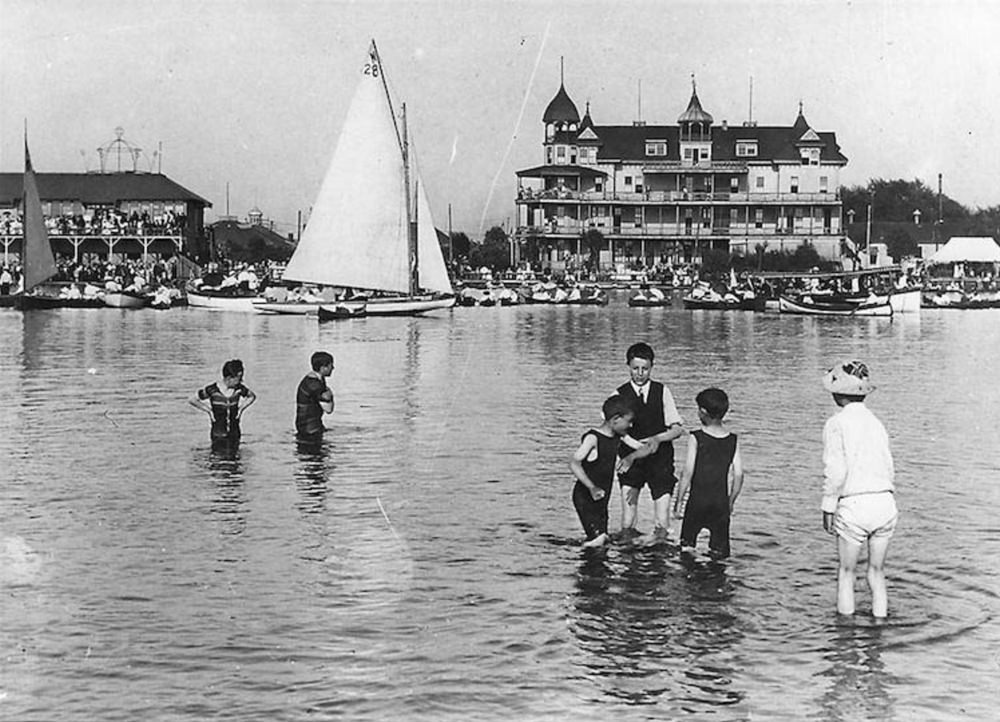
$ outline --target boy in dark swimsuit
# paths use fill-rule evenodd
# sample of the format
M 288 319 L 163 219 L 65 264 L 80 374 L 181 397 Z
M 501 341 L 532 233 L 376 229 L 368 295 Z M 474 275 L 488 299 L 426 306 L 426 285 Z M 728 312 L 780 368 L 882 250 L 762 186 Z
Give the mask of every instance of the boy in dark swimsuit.
M 616 468 L 626 472 L 634 460 L 650 453 L 650 447 L 645 446 L 618 460 L 618 447 L 622 437 L 631 426 L 634 415 L 631 403 L 623 397 L 616 395 L 607 399 L 602 406 L 604 421 L 600 426 L 583 434 L 580 445 L 573 455 L 569 465 L 577 481 L 573 490 L 573 503 L 587 537 L 584 547 L 602 546 L 608 539 L 608 503 Z
M 678 515 L 684 494 L 690 489 L 690 495 L 685 508 L 681 530 L 681 548 L 694 548 L 701 529 L 709 529 L 709 553 L 716 558 L 727 558 L 730 553 L 730 519 L 734 504 L 741 491 L 744 473 L 741 455 L 736 435 L 728 431 L 722 421 L 730 406 L 726 393 L 716 388 L 708 388 L 699 393 L 696 398 L 699 416 L 703 428 L 691 433 L 687 455 L 674 503 L 674 516 Z
M 190 405 L 208 414 L 212 420 L 210 433 L 213 447 L 237 445 L 241 437 L 240 420 L 243 413 L 256 399 L 256 395 L 243 384 L 244 368 L 242 361 L 238 359 L 226 361 L 222 368 L 222 381 L 211 384 L 199 390 L 194 398 L 189 400 Z
M 311 355 L 311 365 L 312 371 L 301 380 L 296 393 L 296 413 L 295 424 L 298 437 L 302 440 L 314 440 L 320 438 L 325 430 L 322 420 L 323 414 L 333 413 L 334 407 L 334 399 L 332 391 L 327 386 L 326 379 L 331 376 L 334 368 L 334 360 L 332 355 L 324 351 L 317 351 Z

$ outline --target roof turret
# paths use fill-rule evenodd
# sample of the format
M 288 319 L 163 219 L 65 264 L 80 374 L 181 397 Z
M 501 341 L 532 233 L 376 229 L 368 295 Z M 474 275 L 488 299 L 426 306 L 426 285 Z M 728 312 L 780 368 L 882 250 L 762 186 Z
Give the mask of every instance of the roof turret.
M 691 123 L 702 123 L 713 124 L 713 117 L 703 109 L 697 96 L 694 78 L 692 76 L 692 94 L 687 109 L 678 118 L 678 124 Z
M 793 125 L 793 130 L 796 134 L 796 138 L 801 138 L 810 128 L 809 124 L 804 116 L 803 109 L 803 104 L 800 100 L 798 115 Z
M 594 126 L 590 113 L 590 104 L 587 100 L 586 106 L 585 113 L 581 121 L 579 128 L 581 132 L 585 129 Z
M 543 115 L 543 123 L 579 123 L 580 117 L 577 108 L 566 91 L 563 84 L 561 83 L 559 90 L 547 107 Z

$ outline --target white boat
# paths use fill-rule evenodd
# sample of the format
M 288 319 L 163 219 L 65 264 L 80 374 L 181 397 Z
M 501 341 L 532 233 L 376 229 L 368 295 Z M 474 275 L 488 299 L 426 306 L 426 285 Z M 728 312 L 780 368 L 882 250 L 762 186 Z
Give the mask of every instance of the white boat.
M 894 314 L 899 313 L 920 313 L 922 302 L 922 289 L 918 288 L 909 288 L 911 289 L 895 290 L 889 294 L 888 299 Z
M 254 301 L 263 301 L 263 297 L 256 295 L 238 295 L 206 292 L 188 288 L 186 292 L 187 304 L 192 307 L 205 308 L 213 310 L 230 311 L 250 313 L 256 313 Z
M 314 301 L 292 300 L 281 301 L 268 299 L 256 299 L 253 303 L 254 310 L 260 313 L 276 315 L 312 315 L 317 314 L 324 302 L 320 301 Z
M 105 292 L 104 297 L 104 304 L 109 307 L 116 308 L 141 308 L 147 306 L 150 299 L 143 295 L 130 292 Z
M 348 110 L 333 157 L 313 207 L 309 221 L 283 275 L 283 281 L 351 289 L 367 296 L 366 315 L 413 315 L 453 306 L 456 298 L 447 273 L 424 188 L 415 169 L 404 117 L 401 126 L 397 124 L 381 60 L 373 40 L 359 70 L 360 82 Z
M 803 299 L 794 299 L 782 294 L 779 298 L 779 312 L 784 314 L 867 317 L 874 316 L 889 317 L 893 316 L 893 309 L 889 301 L 881 300 L 859 303 L 816 303 Z

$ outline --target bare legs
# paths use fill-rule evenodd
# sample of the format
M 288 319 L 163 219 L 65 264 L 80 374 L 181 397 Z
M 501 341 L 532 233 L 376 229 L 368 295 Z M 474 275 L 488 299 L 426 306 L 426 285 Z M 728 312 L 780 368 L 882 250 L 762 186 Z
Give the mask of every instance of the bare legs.
M 889 537 L 870 537 L 868 545 L 868 557 L 867 580 L 872 596 L 872 612 L 874 617 L 883 618 L 887 616 L 887 590 L 884 572 L 884 564 L 888 549 Z M 839 614 L 852 615 L 855 611 L 855 596 L 854 592 L 855 570 L 862 545 L 838 536 L 839 559 L 837 609 Z
M 622 504 L 622 530 L 634 530 L 637 518 L 637 507 L 640 489 L 635 487 L 622 486 L 621 502 Z
M 637 520 L 637 510 L 640 488 L 623 486 L 621 495 L 622 513 L 622 530 L 634 530 Z M 671 517 L 671 495 L 666 495 L 653 500 L 654 512 L 654 532 L 668 533 Z

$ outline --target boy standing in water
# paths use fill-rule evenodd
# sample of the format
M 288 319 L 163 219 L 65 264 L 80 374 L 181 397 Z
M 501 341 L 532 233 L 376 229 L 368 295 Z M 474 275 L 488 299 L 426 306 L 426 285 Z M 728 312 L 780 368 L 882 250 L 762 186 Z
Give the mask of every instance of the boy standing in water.
M 323 414 L 333 413 L 334 407 L 334 399 L 332 391 L 328 388 L 326 379 L 331 376 L 334 368 L 334 359 L 330 353 L 323 351 L 313 353 L 310 360 L 312 371 L 301 380 L 296 393 L 296 415 L 295 422 L 297 434 L 301 440 L 309 441 L 319 439 L 325 430 L 322 420 Z
M 573 490 L 573 503 L 587 537 L 584 547 L 602 546 L 608 539 L 608 506 L 616 465 L 620 469 L 627 470 L 633 460 L 650 453 L 650 447 L 646 446 L 630 453 L 619 462 L 618 455 L 620 441 L 633 422 L 634 413 L 631 404 L 621 396 L 616 395 L 607 399 L 602 406 L 604 421 L 600 426 L 583 434 L 580 445 L 572 457 L 569 466 L 577 480 Z
M 624 440 L 629 447 L 635 440 L 648 447 L 648 454 L 619 475 L 622 492 L 622 530 L 635 531 L 639 493 L 643 485 L 648 485 L 654 506 L 655 525 L 654 534 L 667 535 L 670 519 L 671 496 L 677 481 L 674 468 L 674 452 L 672 441 L 683 433 L 683 421 L 678 412 L 671 392 L 665 385 L 650 378 L 654 360 L 654 351 L 648 344 L 639 342 L 629 347 L 625 355 L 631 380 L 617 389 L 618 394 L 632 403 L 636 412 L 630 436 Z M 624 446 L 618 453 L 623 456 L 630 452 Z
M 854 582 L 856 565 L 863 545 L 868 547 L 867 581 L 872 595 L 872 613 L 875 618 L 887 617 L 887 594 L 884 566 L 888 545 L 896 525 L 898 513 L 894 497 L 894 466 L 886 430 L 881 422 L 865 405 L 865 397 L 876 388 L 871 382 L 868 366 L 858 360 L 838 363 L 823 377 L 823 384 L 841 410 L 826 422 L 823 432 L 824 483 L 822 501 L 823 525 L 826 532 L 837 535 L 839 560 L 837 610 L 841 614 L 850 615 L 855 612 Z
M 730 554 L 730 520 L 734 504 L 742 489 L 744 471 L 737 437 L 724 426 L 723 419 L 729 408 L 729 399 L 723 390 L 709 387 L 698 394 L 696 400 L 702 429 L 693 431 L 689 438 L 687 455 L 674 503 L 674 515 L 678 514 L 685 493 L 690 489 L 690 493 L 684 513 L 680 538 L 681 547 L 693 549 L 702 528 L 710 531 L 709 552 L 714 558 L 727 558 Z
M 256 395 L 242 383 L 244 374 L 244 366 L 241 360 L 233 359 L 224 363 L 222 369 L 222 381 L 213 383 L 199 390 L 194 398 L 189 400 L 190 405 L 208 414 L 212 421 L 210 436 L 214 447 L 234 446 L 238 444 L 241 436 L 240 421 L 242 414 L 256 399 Z

